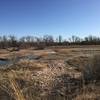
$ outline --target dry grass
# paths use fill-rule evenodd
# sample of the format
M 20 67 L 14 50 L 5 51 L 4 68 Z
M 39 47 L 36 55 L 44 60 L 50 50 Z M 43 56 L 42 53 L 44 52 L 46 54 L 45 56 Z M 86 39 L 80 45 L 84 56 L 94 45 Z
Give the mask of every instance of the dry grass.
M 34 70 L 35 69 L 39 69 L 37 70 L 47 68 L 47 64 L 45 63 L 39 62 L 32 60 L 20 60 L 17 64 L 17 66 L 24 68 L 22 67 L 26 68 L 25 67 L 28 69 Z
M 83 72 L 85 81 L 86 80 L 87 81 L 100 80 L 100 55 L 94 55 L 94 56 L 90 58 L 88 62 L 84 67 Z
M 10 83 L 13 90 L 14 90 L 15 98 L 17 100 L 25 100 L 24 96 L 20 88 L 15 79 L 17 77 L 18 79 L 18 77 L 14 71 L 12 69 L 11 73 L 8 74 L 8 79 Z
M 75 53 L 77 51 L 67 50 L 66 49 L 59 51 L 60 50 L 57 51 L 60 58 L 61 56 L 61 54 L 65 54 L 66 57 L 66 58 L 58 60 L 53 60 L 39 61 L 21 60 L 15 65 L 12 66 L 14 67 L 10 69 L 0 70 L 0 88 L 2 88 L 2 90 L 7 92 L 7 94 L 9 94 L 11 98 L 14 98 L 14 100 L 94 100 L 98 99 L 100 92 L 100 85 L 99 85 L 97 85 L 96 81 L 91 83 L 85 84 L 85 79 L 81 72 L 82 72 L 84 66 L 89 64 L 85 64 L 88 63 L 87 57 L 81 57 L 83 56 L 78 57 L 74 57 L 70 59 L 68 59 L 68 56 L 66 56 L 67 53 L 71 53 L 71 52 Z M 49 51 L 45 50 L 35 51 L 22 50 L 24 51 L 19 52 L 19 56 L 21 53 L 21 56 L 29 54 L 33 54 L 32 53 L 36 55 L 47 56 L 50 54 Z M 90 67 L 92 67 L 94 71 L 94 73 L 96 77 L 100 75 L 99 72 L 99 68 L 100 55 L 99 57 L 95 56 L 91 61 L 92 63 Z M 67 58 L 67 60 L 65 63 L 65 59 Z M 100 83 L 100 81 L 98 81 L 98 84 Z M 76 69 L 75 68 L 75 67 L 79 67 Z M 88 68 L 84 69 L 87 70 L 88 70 Z M 52 51 L 54 50 L 50 50 L 50 52 Z M 78 70 L 77 70 L 78 68 L 80 69 Z

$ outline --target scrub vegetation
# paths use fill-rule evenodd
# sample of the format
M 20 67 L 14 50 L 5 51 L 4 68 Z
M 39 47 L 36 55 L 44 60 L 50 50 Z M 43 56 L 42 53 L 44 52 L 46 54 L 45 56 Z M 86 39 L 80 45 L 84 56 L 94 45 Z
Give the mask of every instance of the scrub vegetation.
M 71 41 L 64 41 L 60 35 L 57 40 L 50 36 L 47 35 L 41 38 L 31 37 L 29 36 L 18 39 L 14 36 L 12 36 L 8 37 L 4 36 L 0 38 L 0 91 L 0 100 L 99 100 L 100 96 L 100 47 L 99 42 L 100 44 L 100 39 L 96 37 L 90 36 L 86 38 L 82 39 L 79 38 L 74 36 L 69 40 Z

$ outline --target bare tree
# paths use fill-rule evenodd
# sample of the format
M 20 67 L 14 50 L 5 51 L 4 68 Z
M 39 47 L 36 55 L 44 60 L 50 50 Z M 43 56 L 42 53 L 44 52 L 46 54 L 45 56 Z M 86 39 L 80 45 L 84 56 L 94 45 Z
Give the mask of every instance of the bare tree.
M 17 44 L 17 40 L 15 36 L 11 35 L 9 37 L 10 46 L 13 47 L 17 47 L 18 45 Z

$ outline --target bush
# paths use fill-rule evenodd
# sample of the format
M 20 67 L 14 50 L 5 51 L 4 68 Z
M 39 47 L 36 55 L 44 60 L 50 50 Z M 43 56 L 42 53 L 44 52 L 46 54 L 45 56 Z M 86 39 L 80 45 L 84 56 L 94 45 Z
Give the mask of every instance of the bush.
M 100 80 L 100 55 L 94 55 L 92 59 L 91 57 L 88 63 L 85 67 L 83 71 L 83 73 L 85 81 L 96 80 Z
M 46 46 L 43 44 L 37 44 L 37 47 L 36 45 L 35 50 L 43 50 Z

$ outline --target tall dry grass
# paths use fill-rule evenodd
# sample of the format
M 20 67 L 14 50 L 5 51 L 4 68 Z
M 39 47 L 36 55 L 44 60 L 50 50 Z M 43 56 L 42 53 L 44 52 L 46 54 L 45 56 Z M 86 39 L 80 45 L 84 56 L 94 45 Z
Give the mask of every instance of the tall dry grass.
M 18 84 L 15 79 L 18 78 L 17 73 L 16 75 L 16 71 L 15 73 L 12 69 L 11 71 L 8 75 L 8 79 L 10 83 L 12 88 L 14 91 L 15 97 L 13 97 L 17 100 L 25 100 L 24 96 Z
M 88 63 L 87 63 L 85 67 L 84 65 L 83 75 L 85 80 L 88 81 L 96 80 L 100 80 L 100 55 L 94 55 L 93 57 L 89 59 Z
M 71 77 L 66 75 L 67 74 L 66 72 L 63 76 L 62 73 L 60 76 L 55 76 L 54 81 L 52 81 L 53 87 L 50 87 L 52 91 L 51 91 L 48 91 L 52 94 L 48 94 L 48 97 L 45 97 L 43 100 L 76 100 L 96 100 L 97 97 L 95 83 L 91 83 L 91 80 L 98 80 L 100 78 L 99 74 L 100 75 L 100 57 L 99 55 L 95 55 L 91 60 L 90 58 L 89 64 L 86 65 L 83 71 L 83 75 L 79 80 Z M 30 78 L 31 76 L 32 78 L 31 74 L 33 73 L 32 68 L 30 71 L 30 69 L 28 70 L 9 70 L 6 74 L 6 82 L 9 82 L 6 84 L 10 85 L 11 88 L 8 87 L 4 85 L 2 85 L 5 90 L 10 96 L 16 100 L 41 100 L 42 98 L 42 96 L 40 96 L 41 90 L 39 86 L 41 83 L 38 76 L 38 82 L 37 80 L 33 80 Z M 27 80 L 32 84 L 30 85 L 29 85 L 25 88 L 22 90 L 20 86 L 20 85 L 16 79 L 23 80 Z M 27 67 L 28 66 L 32 66 L 34 64 L 38 67 L 42 67 L 42 65 L 33 63 L 30 65 L 31 62 L 26 62 Z M 89 80 L 88 87 L 85 83 L 85 80 L 86 82 L 88 78 L 88 82 Z M 55 65 L 57 64 L 54 64 L 54 68 L 59 68 Z M 20 63 L 24 65 L 25 62 L 23 61 Z M 56 69 L 54 72 L 52 68 L 52 72 L 50 73 L 55 73 Z M 73 97 L 74 93 L 76 95 Z M 43 64 L 43 66 L 47 66 L 45 65 Z M 53 94 L 52 92 L 56 92 Z M 80 80 L 79 84 L 78 82 Z M 44 79 L 46 76 L 45 74 L 45 76 Z M 59 71 L 58 73 L 60 73 Z M 57 75 L 57 73 L 55 74 Z M 52 86 L 51 84 L 50 86 Z M 55 95 L 53 96 L 51 95 Z M 93 85 L 90 85 L 91 84 Z

